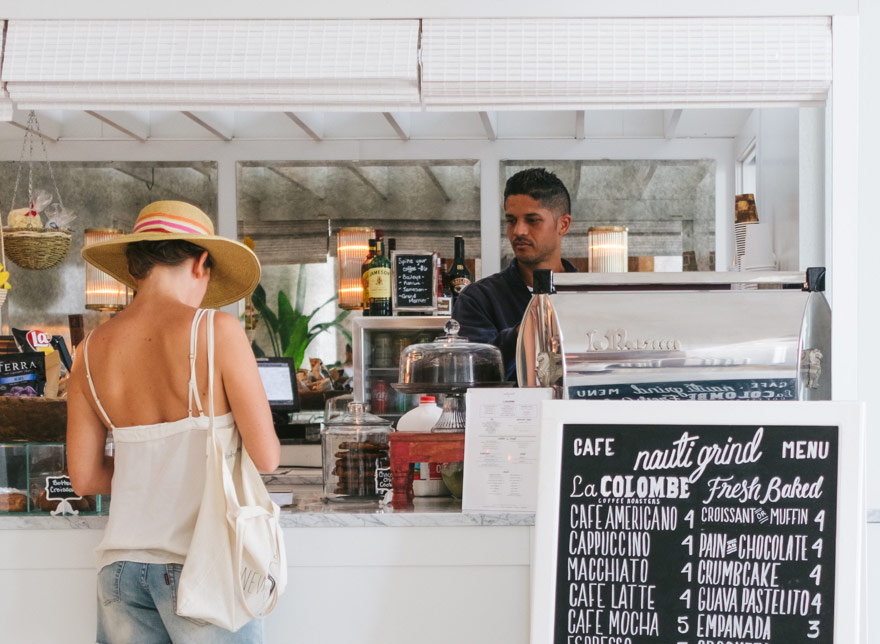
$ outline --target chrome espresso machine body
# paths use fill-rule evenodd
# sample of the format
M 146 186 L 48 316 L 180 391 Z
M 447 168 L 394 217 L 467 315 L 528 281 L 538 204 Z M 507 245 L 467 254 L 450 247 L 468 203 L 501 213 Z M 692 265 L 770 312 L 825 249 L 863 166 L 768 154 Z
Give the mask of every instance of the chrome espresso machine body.
M 831 311 L 823 294 L 825 269 L 809 269 L 807 281 L 802 273 L 695 273 L 663 274 L 661 283 L 657 274 L 580 274 L 556 275 L 558 293 L 534 296 L 521 324 L 517 353 L 517 368 L 519 385 L 554 387 L 557 398 L 576 399 L 663 400 L 831 400 Z

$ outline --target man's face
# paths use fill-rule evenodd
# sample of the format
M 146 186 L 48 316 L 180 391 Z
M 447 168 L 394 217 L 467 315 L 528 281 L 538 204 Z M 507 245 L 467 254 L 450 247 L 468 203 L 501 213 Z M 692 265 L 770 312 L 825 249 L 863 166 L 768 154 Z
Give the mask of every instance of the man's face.
M 556 218 L 552 211 L 542 206 L 540 202 L 526 195 L 510 195 L 505 202 L 505 214 L 507 235 L 516 258 L 520 263 L 531 266 L 537 266 L 551 259 L 560 251 L 562 238 L 568 231 L 571 220 L 570 214 L 563 214 Z

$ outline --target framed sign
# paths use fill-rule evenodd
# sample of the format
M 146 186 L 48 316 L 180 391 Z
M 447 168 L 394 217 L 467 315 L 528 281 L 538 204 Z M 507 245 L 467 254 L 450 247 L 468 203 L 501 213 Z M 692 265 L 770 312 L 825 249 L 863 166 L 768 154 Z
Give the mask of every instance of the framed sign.
M 437 272 L 435 268 L 435 260 L 436 254 L 432 252 L 402 252 L 394 251 L 391 256 L 392 270 L 392 306 L 394 311 L 419 312 L 432 312 L 436 309 L 437 277 Z
M 858 403 L 674 402 L 609 402 L 554 401 L 544 402 L 532 616 L 532 644 L 652 643 L 689 644 L 740 642 L 829 644 L 860 641 L 859 607 L 864 525 L 863 409 Z

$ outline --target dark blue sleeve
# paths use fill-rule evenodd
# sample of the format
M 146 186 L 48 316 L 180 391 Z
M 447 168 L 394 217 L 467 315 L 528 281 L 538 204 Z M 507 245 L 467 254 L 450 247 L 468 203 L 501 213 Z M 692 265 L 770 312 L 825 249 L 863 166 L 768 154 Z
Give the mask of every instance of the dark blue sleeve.
M 472 285 L 458 297 L 451 316 L 461 325 L 460 335 L 473 342 L 492 344 L 500 349 L 505 367 L 505 378 L 510 378 L 511 374 L 515 374 L 515 356 L 517 337 L 517 330 L 515 326 L 508 328 L 499 329 L 497 322 L 490 317 L 491 309 L 486 300 L 485 294 L 476 289 Z

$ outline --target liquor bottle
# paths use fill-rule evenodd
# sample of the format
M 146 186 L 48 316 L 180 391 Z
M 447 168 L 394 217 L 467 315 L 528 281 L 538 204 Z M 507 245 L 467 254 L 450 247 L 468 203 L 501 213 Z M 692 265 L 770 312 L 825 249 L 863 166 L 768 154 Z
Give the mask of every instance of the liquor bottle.
M 371 261 L 367 272 L 370 303 L 370 316 L 391 316 L 391 262 L 384 254 L 384 241 L 377 241 L 377 252 Z
M 455 240 L 455 253 L 452 265 L 448 273 L 448 279 L 451 292 L 452 290 L 453 305 L 463 290 L 472 283 L 472 276 L 465 263 L 464 244 L 464 238 L 456 235 Z
M 387 243 L 387 253 L 390 259 L 392 253 L 396 250 L 396 238 L 388 238 Z
M 362 283 L 363 313 L 364 316 L 368 316 L 370 307 L 369 292 L 368 275 L 369 265 L 376 253 L 377 243 L 375 239 L 370 239 L 368 243 L 368 253 L 361 267 Z
M 451 314 L 452 300 L 451 293 L 448 287 L 447 276 L 443 268 L 443 260 L 437 255 L 435 259 L 437 278 L 437 315 L 447 315 Z

